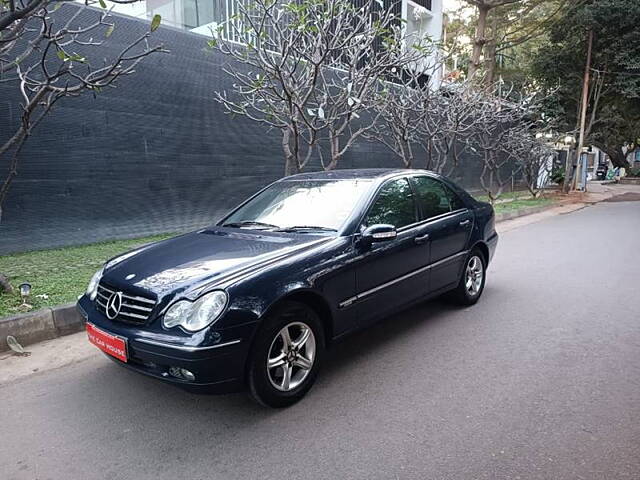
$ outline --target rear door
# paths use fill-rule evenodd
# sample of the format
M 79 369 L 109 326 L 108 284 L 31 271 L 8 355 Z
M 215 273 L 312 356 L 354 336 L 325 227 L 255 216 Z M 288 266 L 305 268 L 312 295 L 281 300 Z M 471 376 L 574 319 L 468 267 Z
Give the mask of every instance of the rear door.
M 457 284 L 465 258 L 470 234 L 473 224 L 473 214 L 456 194 L 443 182 L 436 178 L 424 175 L 410 177 L 417 198 L 421 220 L 425 222 L 424 232 L 429 235 L 430 292 L 434 292 L 448 288 Z

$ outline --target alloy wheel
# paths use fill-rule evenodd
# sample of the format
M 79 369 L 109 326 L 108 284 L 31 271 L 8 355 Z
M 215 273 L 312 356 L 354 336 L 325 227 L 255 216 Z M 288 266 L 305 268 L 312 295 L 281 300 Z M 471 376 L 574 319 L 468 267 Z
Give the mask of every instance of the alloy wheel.
M 310 373 L 314 363 L 316 352 L 316 340 L 312 329 L 303 322 L 292 322 L 281 329 L 272 341 L 267 358 L 267 372 L 270 383 L 279 391 L 290 391 L 301 385 Z
M 465 287 L 468 293 L 471 297 L 478 295 L 482 286 L 484 266 L 481 259 L 476 254 L 468 260 L 465 275 Z

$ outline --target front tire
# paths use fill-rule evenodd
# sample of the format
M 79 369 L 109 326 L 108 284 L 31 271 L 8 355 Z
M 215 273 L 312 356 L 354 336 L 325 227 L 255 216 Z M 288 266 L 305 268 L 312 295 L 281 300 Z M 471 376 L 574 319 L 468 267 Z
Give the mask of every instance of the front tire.
M 479 299 L 484 289 L 486 278 L 486 262 L 484 256 L 480 250 L 476 248 L 471 251 L 466 260 L 459 283 L 455 289 L 450 292 L 448 296 L 451 300 L 460 305 L 467 306 L 475 304 Z
M 309 391 L 316 379 L 324 354 L 324 331 L 318 315 L 306 305 L 298 302 L 288 301 L 276 308 L 265 320 L 256 337 L 249 360 L 248 381 L 250 395 L 259 403 L 266 406 L 277 408 L 287 407 L 298 401 Z

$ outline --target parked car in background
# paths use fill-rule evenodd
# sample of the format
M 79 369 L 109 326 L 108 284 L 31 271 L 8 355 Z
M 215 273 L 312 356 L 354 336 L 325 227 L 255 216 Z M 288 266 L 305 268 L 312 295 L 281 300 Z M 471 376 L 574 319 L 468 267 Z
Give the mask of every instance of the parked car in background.
M 300 174 L 279 180 L 257 193 L 213 226 L 140 248 L 108 261 L 93 278 L 77 305 L 86 319 L 89 339 L 123 367 L 188 388 L 221 392 L 246 388 L 257 401 L 272 407 L 285 407 L 300 399 L 310 389 L 320 369 L 326 349 L 341 338 L 410 305 L 443 294 L 463 305 L 472 305 L 482 296 L 487 268 L 498 242 L 492 206 L 476 200 L 448 179 L 427 171 L 411 170 L 367 169 Z

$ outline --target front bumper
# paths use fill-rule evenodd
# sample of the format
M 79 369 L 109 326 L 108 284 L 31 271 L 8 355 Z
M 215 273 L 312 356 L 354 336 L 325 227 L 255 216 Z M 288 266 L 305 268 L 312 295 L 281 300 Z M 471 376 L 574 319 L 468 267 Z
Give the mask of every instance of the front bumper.
M 207 393 L 224 393 L 241 390 L 244 386 L 244 374 L 249 342 L 254 325 L 245 325 L 226 330 L 213 341 L 195 345 L 167 341 L 158 334 L 145 330 L 141 327 L 110 321 L 100 312 L 95 309 L 92 302 L 83 296 L 77 303 L 77 307 L 84 319 L 107 333 L 124 338 L 127 342 L 127 363 L 108 355 L 108 357 L 119 365 L 145 375 L 153 377 L 191 391 Z M 186 369 L 195 374 L 195 380 L 190 381 L 174 376 L 170 373 L 171 367 Z

